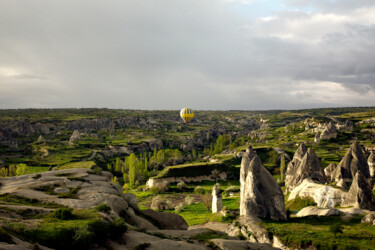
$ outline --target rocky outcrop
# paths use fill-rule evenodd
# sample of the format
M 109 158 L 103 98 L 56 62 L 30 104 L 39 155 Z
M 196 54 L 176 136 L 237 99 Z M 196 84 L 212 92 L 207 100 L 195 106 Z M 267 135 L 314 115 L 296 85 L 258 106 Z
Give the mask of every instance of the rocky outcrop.
M 348 120 L 344 121 L 346 122 L 341 123 L 337 123 L 336 125 L 336 129 L 341 132 L 352 132 L 354 127 L 354 125 L 352 121 Z
M 231 240 L 223 239 L 214 239 L 209 241 L 217 248 L 214 249 L 227 250 L 229 249 L 244 250 L 250 249 L 255 250 L 276 250 L 280 248 L 278 248 L 272 247 L 272 246 L 268 244 L 264 244 L 254 243 L 246 241 Z
M 307 197 L 311 198 L 316 202 L 318 207 L 329 208 L 333 208 L 336 204 L 340 204 L 346 192 L 342 191 L 342 190 L 321 184 L 316 183 L 310 179 L 305 179 L 301 184 L 292 190 L 288 198 L 288 202 L 298 197 L 303 198 Z
M 284 196 L 279 185 L 275 181 L 272 176 L 263 166 L 259 158 L 250 146 L 246 151 L 242 158 L 240 173 L 241 196 L 240 199 L 240 214 L 246 216 L 255 215 L 261 217 L 269 217 L 276 220 L 286 220 L 286 215 L 284 201 Z
M 146 218 L 154 224 L 160 229 L 165 230 L 186 230 L 188 229 L 188 225 L 186 222 L 180 215 L 171 213 L 161 212 L 155 211 L 151 209 L 146 209 L 148 210 L 140 210 L 140 213 L 144 216 L 142 217 Z
M 320 137 L 320 132 L 317 132 L 314 138 L 314 142 L 319 144 L 321 140 Z
M 261 220 L 256 217 L 257 216 L 251 215 L 241 216 L 235 221 L 226 229 L 226 233 L 231 237 L 236 237 L 239 235 L 243 235 L 249 242 L 256 243 L 262 243 L 269 247 L 270 245 L 276 247 L 284 249 L 285 247 L 276 236 L 270 235 L 267 230 L 263 228 L 260 224 Z
M 350 147 L 346 154 L 337 167 L 332 177 L 333 181 L 337 181 L 344 178 L 344 181 L 348 181 L 352 180 L 358 171 L 361 171 L 366 178 L 370 178 L 369 167 L 365 155 L 360 145 L 355 141 Z
M 315 216 L 336 216 L 341 214 L 343 213 L 339 210 L 334 208 L 322 209 L 313 206 L 309 206 L 302 209 L 296 214 L 296 217 L 300 217 Z
M 121 186 L 111 182 L 112 175 L 108 172 L 104 172 L 97 174 L 89 169 L 66 169 L 68 170 L 51 171 L 38 174 L 26 175 L 1 179 L 0 195 L 15 195 L 31 199 L 35 199 L 47 203 L 53 203 L 76 209 L 78 208 L 85 209 L 94 208 L 100 204 L 107 204 L 111 209 L 111 215 L 116 217 L 120 214 L 125 217 L 127 222 L 132 225 L 144 230 L 173 229 L 183 230 L 188 227 L 185 221 L 181 216 L 174 214 L 157 212 L 146 210 L 140 211 L 134 194 L 123 194 Z M 71 198 L 65 198 L 68 193 Z
M 361 223 L 365 223 L 370 224 L 375 226 L 375 214 L 368 214 L 362 218 Z
M 301 160 L 302 153 L 303 153 L 305 149 L 302 143 L 300 147 L 295 154 L 296 159 L 293 158 L 292 162 L 288 166 L 285 185 L 287 190 L 290 191 L 297 186 L 301 184 L 304 179 L 309 178 L 319 183 L 326 183 L 326 178 L 324 172 L 322 168 L 319 160 L 312 148 L 308 149 Z
M 220 188 L 219 184 L 215 184 L 212 191 L 212 213 L 217 213 L 221 211 L 222 209 L 222 197 L 220 192 Z
M 320 140 L 329 140 L 335 138 L 337 138 L 337 131 L 335 125 L 331 122 L 329 122 L 324 128 L 320 135 Z
M 375 177 L 375 155 L 373 151 L 372 151 L 368 159 L 369 171 L 370 177 Z
M 299 167 L 300 164 L 303 158 L 303 157 L 307 151 L 306 147 L 305 147 L 304 143 L 301 143 L 295 153 L 291 162 L 290 161 L 287 167 L 285 182 L 286 183 L 291 183 L 291 182 L 294 177 L 294 175 Z M 285 185 L 288 186 L 287 184 Z
M 328 184 L 329 183 L 332 182 L 333 178 L 333 174 L 335 170 L 337 167 L 336 163 L 332 163 L 330 164 L 324 169 L 324 173 L 327 179 Z
M 373 194 L 372 195 L 372 190 L 369 182 L 365 176 L 362 172 L 363 171 L 358 171 L 356 174 L 348 193 L 344 196 L 343 201 L 341 205 L 344 206 L 353 206 L 356 208 L 366 209 L 371 210 L 375 210 L 375 198 Z
M 80 139 L 80 135 L 78 130 L 74 130 L 69 140 L 69 144 L 70 146 L 73 145 L 76 140 Z

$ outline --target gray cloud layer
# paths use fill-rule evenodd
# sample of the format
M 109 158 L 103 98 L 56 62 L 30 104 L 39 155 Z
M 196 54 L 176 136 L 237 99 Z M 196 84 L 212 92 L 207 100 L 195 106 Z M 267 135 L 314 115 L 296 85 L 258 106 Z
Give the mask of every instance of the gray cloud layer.
M 161 109 L 176 109 L 187 106 L 197 109 L 261 109 L 375 105 L 375 5 L 372 1 L 331 1 L 285 0 L 291 11 L 276 12 L 271 16 L 255 19 L 237 12 L 230 1 L 208 0 L 163 0 L 155 1 L 109 0 L 105 1 L 45 0 L 31 1 L 5 0 L 0 2 L 0 108 L 37 107 L 95 107 Z M 294 10 L 295 7 L 312 7 L 310 12 Z

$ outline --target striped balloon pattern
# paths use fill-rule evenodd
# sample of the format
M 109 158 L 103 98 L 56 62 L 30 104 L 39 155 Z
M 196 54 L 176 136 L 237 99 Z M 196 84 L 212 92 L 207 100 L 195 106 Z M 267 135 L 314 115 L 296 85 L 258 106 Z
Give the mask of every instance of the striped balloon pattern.
M 181 109 L 180 113 L 180 117 L 183 119 L 186 124 L 187 125 L 188 125 L 190 121 L 191 121 L 194 116 L 194 113 L 192 109 L 186 108 L 182 108 L 184 109 Z

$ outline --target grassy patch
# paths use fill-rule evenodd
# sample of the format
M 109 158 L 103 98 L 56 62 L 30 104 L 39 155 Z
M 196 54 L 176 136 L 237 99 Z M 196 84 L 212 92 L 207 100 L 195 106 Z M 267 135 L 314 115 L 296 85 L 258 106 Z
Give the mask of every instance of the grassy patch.
M 205 232 L 207 233 L 202 233 L 191 237 L 191 239 L 201 241 L 207 241 L 211 239 L 225 239 L 227 238 L 226 235 L 220 234 L 218 234 L 214 232 Z
M 262 222 L 263 226 L 271 233 L 275 235 L 286 245 L 293 248 L 304 248 L 312 245 L 317 249 L 374 249 L 375 243 L 375 226 L 360 223 L 361 216 L 357 216 L 349 220 L 343 221 L 339 216 L 333 217 L 319 217 L 297 218 L 291 218 L 290 220 L 282 222 L 281 221 L 275 222 L 277 221 L 266 220 Z M 330 227 L 335 224 L 343 224 L 343 233 L 336 236 L 330 231 Z
M 64 207 L 62 206 L 57 204 L 51 203 L 44 203 L 36 199 L 31 199 L 24 197 L 15 195 L 7 194 L 4 194 L 0 195 L 0 201 L 3 201 L 13 205 L 27 205 L 40 207 L 55 208 Z
M 96 165 L 95 162 L 91 161 L 85 161 L 81 162 L 73 162 L 61 165 L 54 168 L 54 170 L 72 169 L 73 168 L 91 168 L 91 167 Z
M 288 209 L 292 211 L 298 211 L 305 207 L 310 206 L 315 206 L 317 205 L 315 201 L 312 198 L 308 197 L 300 198 L 302 197 L 296 197 L 298 198 L 286 202 L 286 209 Z

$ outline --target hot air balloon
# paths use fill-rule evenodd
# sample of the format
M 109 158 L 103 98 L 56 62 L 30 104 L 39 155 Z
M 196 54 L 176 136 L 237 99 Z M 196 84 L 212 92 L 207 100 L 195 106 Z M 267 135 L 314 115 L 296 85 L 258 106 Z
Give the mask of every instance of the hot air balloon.
M 180 117 L 183 119 L 186 124 L 187 125 L 188 125 L 190 121 L 191 121 L 194 116 L 194 113 L 192 109 L 186 108 L 182 108 L 184 109 L 181 109 L 180 113 Z

